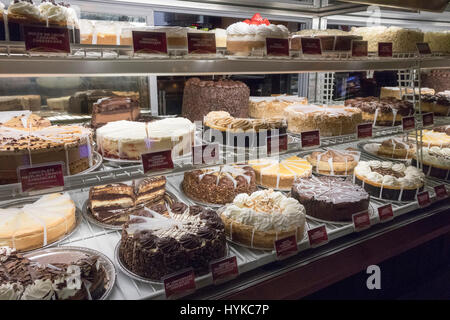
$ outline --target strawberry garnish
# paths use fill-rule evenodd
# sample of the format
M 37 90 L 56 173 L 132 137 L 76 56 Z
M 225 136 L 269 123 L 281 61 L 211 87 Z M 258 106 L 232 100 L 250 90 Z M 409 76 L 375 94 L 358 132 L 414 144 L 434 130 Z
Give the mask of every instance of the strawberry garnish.
M 248 19 L 247 19 L 243 21 L 244 23 L 251 24 L 251 21 Z
M 267 25 L 268 27 L 270 24 L 270 23 L 268 19 L 267 18 L 263 20 L 263 24 Z
M 262 22 L 263 20 L 263 19 L 259 13 L 255 13 L 253 17 L 250 19 L 253 21 Z

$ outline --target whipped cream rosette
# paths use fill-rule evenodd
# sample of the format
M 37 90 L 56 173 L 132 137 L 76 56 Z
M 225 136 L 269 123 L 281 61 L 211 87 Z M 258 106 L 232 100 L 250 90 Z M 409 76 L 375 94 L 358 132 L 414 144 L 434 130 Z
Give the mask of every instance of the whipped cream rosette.
M 411 201 L 415 200 L 417 193 L 423 190 L 425 176 L 423 172 L 414 166 L 408 166 L 403 163 L 396 163 L 389 161 L 384 161 L 373 160 L 369 161 L 360 161 L 354 172 L 354 183 L 360 185 L 372 196 L 382 199 L 398 201 Z
M 435 146 L 431 147 L 422 147 L 423 163 L 423 171 L 426 176 L 434 177 L 448 181 L 450 180 L 450 148 L 448 147 L 442 148 Z M 416 165 L 417 161 L 417 154 L 414 154 L 412 162 L 412 165 Z
M 67 8 L 60 4 L 56 4 L 56 2 L 49 0 L 42 0 L 41 4 L 38 7 L 42 18 L 47 22 L 47 26 L 62 26 L 66 28 L 68 19 L 67 18 Z
M 232 55 L 244 56 L 255 55 L 261 56 L 265 54 L 266 38 L 280 38 L 287 39 L 289 36 L 289 30 L 283 25 L 278 25 L 272 24 L 266 19 L 262 18 L 260 14 L 256 13 L 250 20 L 247 19 L 242 22 L 238 22 L 231 25 L 226 29 L 227 35 L 227 52 Z
M 46 22 L 42 16 L 38 7 L 34 4 L 32 0 L 14 0 L 8 7 L 7 17 L 9 34 L 9 41 L 24 41 L 24 37 L 23 28 L 24 25 L 40 25 L 44 26 Z
M 297 241 L 303 240 L 305 225 L 305 209 L 296 199 L 290 198 L 281 193 L 270 189 L 255 192 L 250 195 L 246 194 L 240 194 L 236 196 L 233 202 L 221 208 L 219 212 L 225 227 L 226 234 L 231 241 L 254 248 L 266 250 L 270 250 L 274 249 L 274 241 L 289 236 L 296 235 Z

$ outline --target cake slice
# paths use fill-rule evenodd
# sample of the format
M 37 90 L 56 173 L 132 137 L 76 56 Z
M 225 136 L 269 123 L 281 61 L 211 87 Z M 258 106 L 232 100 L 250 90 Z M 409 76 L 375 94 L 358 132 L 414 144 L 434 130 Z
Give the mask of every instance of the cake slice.
M 164 196 L 165 192 L 166 178 L 163 176 L 156 176 L 158 177 L 153 177 L 145 179 L 140 182 L 137 187 L 136 196 L 136 205 L 144 204 L 155 203 L 162 200 Z
M 96 219 L 103 222 L 117 218 L 123 215 L 126 211 L 134 206 L 134 202 L 135 200 L 133 187 L 120 183 L 112 184 L 90 188 L 89 201 L 91 210 Z
M 92 125 L 94 128 L 98 128 L 104 125 L 109 122 L 122 120 L 126 120 L 133 121 L 137 120 L 140 114 L 140 110 L 138 102 L 134 98 L 128 97 L 109 97 L 100 99 L 95 103 L 93 104 L 92 119 Z

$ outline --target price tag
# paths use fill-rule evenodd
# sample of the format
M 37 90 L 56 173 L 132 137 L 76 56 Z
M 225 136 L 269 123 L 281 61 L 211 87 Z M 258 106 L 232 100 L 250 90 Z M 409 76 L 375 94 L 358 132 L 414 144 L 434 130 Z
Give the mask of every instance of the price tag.
M 393 219 L 394 217 L 393 209 L 391 204 L 389 204 L 379 207 L 378 208 L 378 213 L 380 222 L 385 222 Z
M 219 162 L 219 144 L 215 143 L 213 144 L 205 144 L 198 146 L 193 146 L 192 150 L 193 158 L 193 164 L 214 164 Z
M 417 194 L 417 199 L 418 203 L 421 208 L 429 206 L 431 203 L 431 201 L 428 190 Z
M 324 244 L 328 243 L 328 237 L 325 225 L 324 225 L 308 230 L 308 236 L 309 242 L 311 247 L 317 247 Z
M 216 54 L 217 51 L 216 46 L 215 33 L 192 33 L 188 32 L 188 54 Z
M 403 131 L 406 131 L 415 129 L 415 118 L 414 116 L 410 116 L 408 117 L 403 117 L 402 119 L 402 123 Z
M 320 55 L 322 54 L 321 43 L 320 39 L 316 38 L 306 38 L 302 37 L 301 40 L 302 48 L 302 52 L 303 54 L 312 55 Z
M 313 130 L 315 131 L 310 131 L 302 132 L 301 134 L 301 138 L 302 148 L 304 148 L 315 147 L 320 146 L 320 131 L 318 130 Z
M 232 256 L 227 258 L 212 262 L 210 264 L 212 276 L 214 284 L 222 283 L 235 278 L 239 275 L 239 273 L 236 256 Z
M 446 185 L 438 185 L 440 186 L 435 186 L 434 188 L 436 195 L 436 199 L 439 200 L 446 199 L 448 196 L 447 190 L 445 186 Z
M 284 135 L 276 136 L 268 136 L 267 139 L 267 153 L 269 154 L 286 151 L 288 148 L 288 136 L 289 135 L 285 134 Z M 271 149 L 273 148 L 274 150 Z
M 162 151 L 158 152 L 143 154 L 141 156 L 144 171 L 144 175 L 149 172 L 162 170 L 169 169 L 173 169 L 174 167 L 171 155 L 171 150 Z
M 353 224 L 355 232 L 356 231 L 361 231 L 366 229 L 370 227 L 371 225 L 369 213 L 370 212 L 367 211 L 358 213 L 352 215 Z
M 167 37 L 165 32 L 159 32 L 137 31 L 132 30 L 133 43 L 133 47 L 134 53 L 139 54 L 167 54 Z
M 276 250 L 276 255 L 278 260 L 281 260 L 294 255 L 298 253 L 298 249 L 296 236 L 295 235 L 291 235 L 282 239 L 279 239 L 274 242 L 275 252 Z
M 289 40 L 287 39 L 275 38 L 266 38 L 266 45 L 267 55 L 270 56 L 289 56 Z
M 63 189 L 64 185 L 64 162 L 59 162 L 57 163 L 48 163 L 43 165 L 33 166 L 30 165 L 18 167 L 18 180 L 21 185 L 21 192 L 28 192 L 31 194 L 36 194 L 49 191 L 58 191 Z
M 69 30 L 66 28 L 51 27 L 29 26 L 23 26 L 24 33 L 25 45 L 26 51 L 31 52 L 63 53 L 71 53 L 70 47 Z
M 196 289 L 195 279 L 195 275 L 193 269 L 191 268 L 180 272 L 163 278 L 164 287 L 167 300 L 168 299 L 175 299 L 180 298 L 193 293 Z
M 379 42 L 378 45 L 378 57 L 392 57 L 393 55 L 393 43 L 391 42 Z
M 367 57 L 368 55 L 368 41 L 354 40 L 352 42 L 352 57 Z
M 351 51 L 352 47 L 353 36 L 336 36 L 334 47 L 334 50 L 337 51 Z
M 330 51 L 334 50 L 335 42 L 335 37 L 333 36 L 319 36 L 319 38 L 321 42 L 321 47 L 323 51 Z
M 434 123 L 434 114 L 432 113 L 427 113 L 422 115 L 423 127 L 425 127 L 432 126 Z
M 357 126 L 357 135 L 358 139 L 371 138 L 373 134 L 373 127 L 372 123 L 365 123 Z
M 431 55 L 431 53 L 432 53 L 428 43 L 416 43 L 416 46 L 418 51 L 420 55 Z

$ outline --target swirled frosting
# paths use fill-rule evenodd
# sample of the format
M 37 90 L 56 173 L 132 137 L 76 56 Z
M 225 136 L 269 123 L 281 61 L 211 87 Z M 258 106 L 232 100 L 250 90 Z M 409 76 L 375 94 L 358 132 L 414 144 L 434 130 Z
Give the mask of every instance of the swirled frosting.
M 41 15 L 38 7 L 33 4 L 32 2 L 24 1 L 18 1 L 10 4 L 8 8 L 8 13 L 29 17 L 33 18 L 38 20 L 41 19 Z
M 273 230 L 277 232 L 291 230 L 296 227 L 300 227 L 304 225 L 305 221 L 305 208 L 295 199 L 286 197 L 284 194 L 269 189 L 254 192 L 250 195 L 244 194 L 238 194 L 232 204 L 227 205 L 222 213 L 223 215 L 240 223 L 254 227 L 257 231 L 268 231 Z
M 289 38 L 289 30 L 283 25 L 279 25 L 271 24 L 268 19 L 263 19 L 259 13 L 257 13 L 249 20 L 245 20 L 242 22 L 238 22 L 231 25 L 226 29 L 227 36 L 230 36 L 234 39 L 238 37 L 240 41 L 241 40 L 245 40 L 264 41 L 267 37 L 272 38 Z
M 48 19 L 50 21 L 60 22 L 68 20 L 67 19 L 67 8 L 61 5 L 58 5 L 49 1 L 43 1 L 39 6 L 39 10 L 41 15 L 44 19 Z

